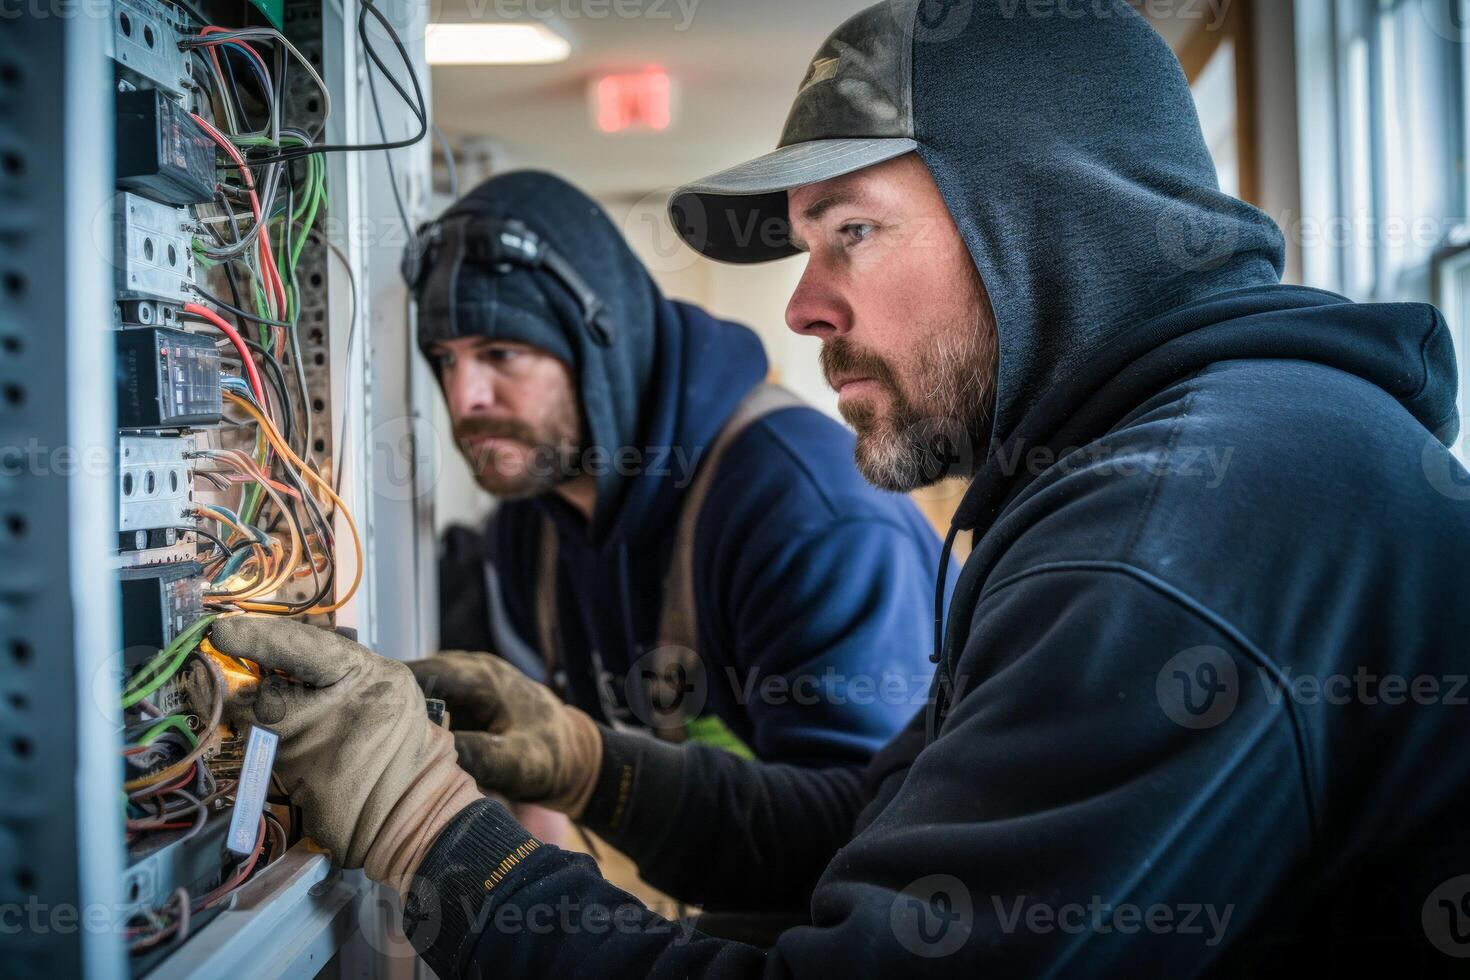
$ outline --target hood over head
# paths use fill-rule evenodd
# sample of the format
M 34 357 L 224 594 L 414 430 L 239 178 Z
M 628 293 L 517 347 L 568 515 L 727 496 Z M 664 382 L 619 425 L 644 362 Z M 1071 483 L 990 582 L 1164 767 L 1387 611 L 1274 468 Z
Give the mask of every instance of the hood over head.
M 955 518 L 957 526 L 976 527 L 1027 480 L 993 464 L 1017 443 L 1044 446 L 1065 429 L 1069 438 L 1096 438 L 1150 392 L 1210 362 L 1237 357 L 1300 357 L 1344 367 L 1395 393 L 1433 431 L 1454 409 L 1454 370 L 1445 333 L 1439 328 L 1428 376 L 1417 359 L 1427 318 L 1390 311 L 1328 318 L 1335 328 L 1295 332 L 1288 321 L 1261 315 L 1343 303 L 1341 296 L 1280 286 L 1285 239 L 1267 215 L 1221 191 L 1185 75 L 1167 44 L 1125 0 L 1049 5 L 1034 12 L 1024 0 L 891 1 L 871 7 L 839 28 L 810 64 L 777 152 L 681 189 L 670 199 L 675 225 L 693 247 L 719 260 L 759 261 L 791 254 L 786 191 L 856 171 L 914 147 L 938 186 L 990 297 L 1000 345 L 990 444 L 972 448 L 978 476 Z M 1102 412 L 1088 403 L 1106 386 L 1117 404 Z M 1250 317 L 1251 330 L 1219 328 L 1234 317 Z
M 612 343 L 599 344 L 587 327 L 583 307 L 564 282 L 546 270 L 515 265 L 496 267 L 466 259 L 448 288 L 434 289 L 432 272 L 419 289 L 418 343 L 425 352 L 436 341 L 468 336 L 482 336 L 523 342 L 558 357 L 569 366 L 578 392 L 587 438 L 584 448 L 638 445 L 641 404 L 654 368 L 656 314 L 662 298 L 647 272 L 598 204 L 562 179 L 543 172 L 518 171 L 485 180 L 446 212 L 439 224 L 464 216 L 520 221 L 565 259 L 602 303 L 611 327 Z M 623 487 L 610 468 L 598 476 L 597 518 L 617 509 Z
M 666 300 L 613 221 L 596 202 L 560 178 L 544 172 L 516 171 L 488 179 L 455 204 L 435 224 L 442 227 L 464 216 L 520 222 L 559 256 L 600 303 L 610 341 L 604 342 L 588 327 L 587 306 L 565 280 L 545 269 L 481 261 L 470 247 L 461 260 L 418 277 L 418 343 L 425 352 L 436 342 L 468 335 L 521 341 L 560 358 L 572 372 L 585 426 L 584 463 L 596 465 L 597 503 L 587 537 L 594 544 L 632 535 L 673 511 L 681 484 L 666 460 L 670 447 L 706 447 L 744 394 L 765 376 L 767 365 L 759 340 L 747 329 L 715 319 L 695 308 Z M 610 461 L 621 448 L 637 450 L 648 464 L 630 472 Z M 554 506 L 554 501 L 539 499 L 538 506 Z M 471 220 L 464 234 L 475 234 Z

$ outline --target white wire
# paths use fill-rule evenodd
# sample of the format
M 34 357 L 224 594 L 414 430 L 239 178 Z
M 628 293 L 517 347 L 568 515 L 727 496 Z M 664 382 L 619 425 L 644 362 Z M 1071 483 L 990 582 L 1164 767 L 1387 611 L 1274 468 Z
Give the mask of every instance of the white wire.
M 270 28 L 257 27 L 244 29 L 237 31 L 212 33 L 204 37 L 211 44 L 224 40 L 265 40 L 277 42 L 284 46 L 306 70 L 319 90 L 323 98 L 323 110 L 321 128 L 311 134 L 314 142 L 325 127 L 325 119 L 331 115 L 331 94 L 326 84 L 309 60 L 305 58 L 292 42 L 278 31 Z

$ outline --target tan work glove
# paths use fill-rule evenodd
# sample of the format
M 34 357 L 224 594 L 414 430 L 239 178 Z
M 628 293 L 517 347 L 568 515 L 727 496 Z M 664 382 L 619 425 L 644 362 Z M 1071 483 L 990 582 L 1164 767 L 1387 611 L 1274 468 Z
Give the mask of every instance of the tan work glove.
M 490 654 L 449 651 L 408 665 L 427 696 L 445 700 L 461 765 L 486 790 L 500 792 L 513 801 L 539 804 L 577 818 L 581 815 L 595 787 L 602 760 L 602 739 L 597 724 L 581 710 L 563 703 L 548 687 L 530 678 L 502 658 Z
M 302 809 L 305 834 L 329 851 L 344 869 L 365 868 L 370 878 L 403 890 L 442 828 L 465 807 L 481 797 L 469 776 L 457 766 L 451 734 L 429 722 L 422 693 L 405 664 L 387 659 L 337 634 L 294 621 L 268 616 L 223 617 L 212 627 L 211 642 L 223 652 L 290 675 L 266 677 L 258 691 L 237 692 L 227 701 L 224 718 L 242 734 L 253 723 L 281 736 L 274 768 L 291 800 Z

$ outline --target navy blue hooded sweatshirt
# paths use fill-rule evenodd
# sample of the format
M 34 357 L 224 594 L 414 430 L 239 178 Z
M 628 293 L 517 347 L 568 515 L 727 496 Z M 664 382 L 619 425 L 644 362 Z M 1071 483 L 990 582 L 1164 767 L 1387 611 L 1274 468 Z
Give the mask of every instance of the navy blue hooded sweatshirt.
M 1026 5 L 976 0 L 965 32 L 914 44 L 914 101 L 921 152 L 990 292 L 999 332 L 999 387 L 990 449 L 955 519 L 978 537 L 952 596 L 932 702 L 870 764 L 865 807 L 851 836 L 830 840 L 811 898 L 811 921 L 761 950 L 669 925 L 602 881 L 588 860 L 527 841 L 494 803 L 475 803 L 444 832 L 423 866 L 440 902 L 420 948 L 441 976 L 1016 976 L 1461 975 L 1470 949 L 1470 687 L 1470 602 L 1470 478 L 1446 448 L 1457 430 L 1455 362 L 1443 317 L 1427 305 L 1368 306 L 1278 282 L 1284 242 L 1268 218 L 1220 193 L 1181 69 L 1161 39 L 1121 1 L 1056 6 L 1051 17 L 1025 16 Z M 702 760 L 614 748 L 589 814 L 591 824 L 658 823 L 643 807 Z M 776 875 L 790 862 L 809 866 L 808 840 L 783 850 L 720 856 L 710 874 Z M 731 817 L 724 798 L 678 812 L 685 824 L 717 827 Z M 534 913 L 561 902 L 574 910 L 539 934 Z M 413 931 L 432 910 L 414 895 L 406 921 Z M 800 793 L 777 789 L 777 807 L 807 805 Z
M 567 699 L 605 723 L 638 727 L 622 685 L 643 654 L 657 647 L 664 586 L 684 497 L 698 466 L 737 405 L 768 373 L 767 359 L 754 332 L 663 296 L 615 227 L 594 202 L 556 176 L 517 171 L 485 181 L 445 216 L 471 213 L 523 220 L 562 254 L 607 305 L 615 339 L 609 346 L 594 343 L 566 289 L 540 270 L 485 276 L 468 264 L 459 271 L 457 305 L 452 318 L 427 294 L 420 318 L 421 345 L 458 334 L 517 339 L 562 356 L 576 377 L 590 444 L 607 454 L 582 460 L 598 477 L 597 503 L 591 524 L 553 493 L 500 506 L 470 561 L 440 584 L 446 595 L 485 594 L 482 560 L 488 551 L 515 643 L 496 642 L 479 602 L 480 629 L 445 633 L 445 644 L 515 656 L 510 646 L 537 648 L 536 605 L 543 522 L 550 521 L 557 538 L 557 634 Z M 853 464 L 853 436 L 816 409 L 794 406 L 769 414 L 744 429 L 723 455 L 697 524 L 694 546 L 695 597 L 706 684 L 702 717 L 715 716 L 760 759 L 810 769 L 833 824 L 849 830 L 860 804 L 859 771 L 926 699 L 933 671 L 928 618 L 941 543 L 911 501 L 866 485 Z M 804 815 L 770 814 L 774 832 L 801 835 Z M 638 451 L 615 466 L 619 447 Z

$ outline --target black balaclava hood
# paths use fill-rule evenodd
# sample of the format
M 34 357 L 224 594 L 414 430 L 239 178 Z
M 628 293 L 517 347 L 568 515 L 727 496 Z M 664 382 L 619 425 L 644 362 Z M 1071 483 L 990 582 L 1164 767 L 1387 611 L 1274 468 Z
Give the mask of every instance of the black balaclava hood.
M 641 407 L 654 367 L 655 325 L 660 296 L 646 270 L 598 204 L 564 181 L 547 173 L 520 170 L 486 180 L 448 210 L 440 221 L 467 215 L 519 220 L 562 255 L 605 306 L 613 340 L 607 345 L 596 343 L 585 322 L 581 306 L 566 287 L 547 271 L 513 267 L 503 272 L 464 261 L 453 287 L 453 302 L 432 290 L 418 289 L 418 344 L 425 353 L 434 342 L 472 335 L 523 342 L 564 360 L 574 375 L 588 437 L 585 449 L 595 446 L 610 451 L 638 444 Z M 627 486 L 612 466 L 600 468 L 594 526 L 604 526 L 620 505 Z

